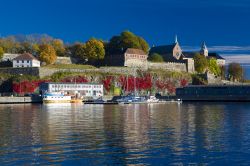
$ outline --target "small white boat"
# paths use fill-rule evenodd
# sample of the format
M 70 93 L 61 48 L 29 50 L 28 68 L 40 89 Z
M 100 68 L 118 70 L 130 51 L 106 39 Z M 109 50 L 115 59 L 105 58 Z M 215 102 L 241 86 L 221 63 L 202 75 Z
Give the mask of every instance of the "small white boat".
M 155 96 L 151 96 L 145 101 L 148 103 L 159 103 L 159 98 L 158 100 Z

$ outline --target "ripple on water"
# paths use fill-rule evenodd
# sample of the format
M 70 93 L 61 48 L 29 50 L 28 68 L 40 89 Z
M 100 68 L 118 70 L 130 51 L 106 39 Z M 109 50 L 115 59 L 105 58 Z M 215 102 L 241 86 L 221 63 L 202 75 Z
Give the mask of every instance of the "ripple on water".
M 21 165 L 40 164 L 44 165 L 53 164 L 68 165 L 72 164 L 83 165 L 127 165 L 131 164 L 146 165 L 165 165 L 169 164 L 174 165 L 201 164 L 216 165 L 221 164 L 225 165 L 250 164 L 248 158 L 250 151 L 250 111 L 249 113 L 250 104 L 244 103 L 184 103 L 180 105 L 174 103 L 170 104 L 146 105 L 109 105 L 105 106 L 99 105 L 81 105 L 76 104 L 50 105 L 29 104 L 23 105 L 0 105 L 0 163 L 7 165 Z

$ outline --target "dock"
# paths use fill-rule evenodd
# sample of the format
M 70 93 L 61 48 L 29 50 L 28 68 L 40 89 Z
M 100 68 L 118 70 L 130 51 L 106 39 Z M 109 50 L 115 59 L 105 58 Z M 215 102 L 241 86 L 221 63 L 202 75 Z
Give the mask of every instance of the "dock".
M 38 96 L 29 96 L 21 97 L 10 96 L 6 97 L 0 97 L 0 104 L 14 104 L 29 103 L 42 103 L 42 97 Z

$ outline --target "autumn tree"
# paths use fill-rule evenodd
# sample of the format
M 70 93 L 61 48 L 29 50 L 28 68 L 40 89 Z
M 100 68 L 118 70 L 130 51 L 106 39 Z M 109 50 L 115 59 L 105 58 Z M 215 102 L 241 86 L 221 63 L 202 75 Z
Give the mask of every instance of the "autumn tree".
M 219 65 L 218 67 L 217 60 L 214 58 L 210 58 L 208 61 L 208 65 L 209 71 L 213 73 L 213 74 L 218 76 L 221 75 L 221 71 Z
M 66 48 L 70 53 L 72 57 L 73 55 L 75 58 L 79 58 L 83 59 L 84 55 L 83 56 L 84 52 L 84 47 L 83 45 L 85 44 L 78 42 Z
M 24 42 L 20 43 L 20 49 L 19 53 L 25 53 L 23 52 L 33 53 L 33 51 L 32 44 L 28 42 Z
M 39 57 L 41 61 L 46 63 L 47 64 L 51 64 L 55 63 L 55 62 L 57 58 L 55 49 L 50 45 L 46 44 L 44 44 L 40 46 L 40 55 Z
M 105 53 L 104 45 L 102 41 L 95 39 L 91 39 L 87 41 L 83 46 L 83 57 L 85 57 L 92 61 L 97 60 L 99 60 L 104 59 Z
M 2 47 L 0 47 L 0 59 L 2 59 L 4 54 L 4 51 Z
M 0 39 L 0 47 L 2 47 L 4 51 L 4 52 L 13 53 L 19 53 L 20 49 L 21 48 L 20 43 L 16 42 L 14 37 L 10 37 L 12 36 L 9 37 Z
M 195 70 L 199 73 L 203 73 L 208 66 L 208 64 L 207 60 L 205 56 L 198 53 L 196 54 L 195 54 L 194 58 L 194 62 Z
M 228 72 L 230 80 L 237 81 L 239 81 L 243 79 L 243 69 L 239 63 L 230 63 L 228 67 Z
M 38 56 L 39 52 L 40 52 L 40 48 L 38 44 L 33 44 L 32 47 L 32 54 L 36 56 Z
M 63 41 L 59 39 L 54 39 L 51 44 L 54 48 L 56 52 L 57 56 L 65 56 L 65 49 Z
M 155 62 L 164 62 L 164 60 L 162 56 L 159 54 L 155 53 L 153 54 L 149 57 L 149 59 L 150 61 Z
M 142 37 L 138 36 L 137 36 L 131 32 L 127 31 L 125 31 L 120 34 L 120 35 L 112 37 L 107 45 L 107 52 L 110 54 L 122 53 L 124 51 L 128 48 L 133 48 L 140 49 L 146 52 L 150 51 L 149 50 L 149 46 L 148 44 Z

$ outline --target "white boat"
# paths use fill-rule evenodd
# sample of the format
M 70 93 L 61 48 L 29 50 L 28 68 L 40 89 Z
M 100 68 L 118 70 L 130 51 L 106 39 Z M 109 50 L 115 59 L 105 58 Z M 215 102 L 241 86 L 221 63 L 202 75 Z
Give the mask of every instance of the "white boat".
M 154 96 L 149 96 L 149 98 L 145 101 L 148 103 L 159 103 L 159 99 L 158 99 Z
M 72 100 L 71 96 L 68 96 L 61 93 L 45 93 L 43 96 L 43 102 L 46 103 L 70 103 Z

